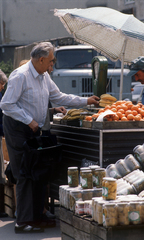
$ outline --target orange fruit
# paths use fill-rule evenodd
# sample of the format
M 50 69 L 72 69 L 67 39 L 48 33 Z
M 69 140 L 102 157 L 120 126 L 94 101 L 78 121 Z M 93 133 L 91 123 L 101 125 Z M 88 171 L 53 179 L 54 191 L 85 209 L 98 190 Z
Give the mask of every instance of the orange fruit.
M 129 109 L 125 112 L 125 116 L 127 116 L 127 115 L 132 113 L 133 112 Z
M 127 105 L 128 109 L 131 109 L 133 105 L 132 103 L 128 103 Z
M 142 116 L 143 118 L 144 116 L 144 109 L 141 109 L 140 113 Z
M 116 112 L 117 112 L 117 109 L 115 108 L 111 108 L 111 111 Z
M 134 117 L 135 122 L 136 121 L 140 121 L 142 119 L 140 115 L 139 114 L 135 116 Z
M 125 113 L 125 110 L 120 108 L 121 109 L 117 110 L 123 114 Z
M 139 105 L 133 105 L 131 108 L 131 110 L 135 110 L 138 111 L 139 107 Z
M 127 101 L 126 100 L 125 105 L 132 104 L 132 102 L 131 101 Z
M 117 114 L 113 116 L 113 120 L 116 121 L 120 120 L 119 119 L 119 116 Z
M 115 102 L 116 105 L 120 105 L 124 102 L 121 100 L 119 100 Z
M 111 109 L 111 106 L 109 105 L 108 104 L 105 108 L 105 110 Z
M 128 110 L 128 109 L 127 105 L 123 104 L 121 105 L 121 109 L 124 109 L 124 111 Z
M 141 103 L 136 104 L 139 105 L 140 108 L 144 105 Z
M 133 120 L 134 119 L 134 115 L 132 114 L 128 114 L 127 117 L 128 120 Z
M 122 113 L 118 111 L 117 114 L 120 120 L 122 117 Z
M 99 109 L 98 113 L 100 113 L 104 112 L 104 109 Z
M 121 121 L 128 121 L 128 120 L 124 115 L 121 119 Z
M 96 113 L 92 115 L 92 118 L 99 118 L 97 117 L 101 114 Z
M 87 121 L 92 121 L 92 116 L 86 116 L 85 119 Z
M 136 110 L 132 110 L 131 112 L 135 117 L 138 113 Z

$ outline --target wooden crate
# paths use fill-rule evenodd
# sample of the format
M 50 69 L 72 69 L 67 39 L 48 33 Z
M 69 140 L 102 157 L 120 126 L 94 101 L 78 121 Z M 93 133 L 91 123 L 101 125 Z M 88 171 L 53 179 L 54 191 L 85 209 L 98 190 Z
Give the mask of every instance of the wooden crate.
M 14 217 L 15 209 L 15 205 L 14 190 L 14 185 L 12 184 L 7 181 L 7 182 L 4 187 L 4 207 L 5 211 L 9 216 L 13 218 Z
M 98 225 L 98 223 L 93 221 L 92 220 L 92 219 L 85 216 L 80 216 L 73 214 L 73 212 L 62 207 L 60 207 L 60 215 L 59 213 L 60 219 L 60 224 L 62 240 L 81 240 L 79 239 L 88 240 L 136 240 L 134 239 L 143 240 L 144 238 L 144 225 L 136 225 L 122 226 L 110 227 L 106 228 L 102 226 Z

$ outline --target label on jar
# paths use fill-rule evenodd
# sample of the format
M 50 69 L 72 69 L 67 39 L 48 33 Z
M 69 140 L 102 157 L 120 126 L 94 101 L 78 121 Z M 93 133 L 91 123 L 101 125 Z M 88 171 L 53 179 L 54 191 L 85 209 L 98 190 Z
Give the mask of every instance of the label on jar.
M 107 197 L 108 195 L 108 188 L 107 187 L 103 187 L 102 190 L 102 196 L 103 196 Z
M 110 177 L 113 177 L 117 176 L 117 172 L 115 170 L 111 170 L 113 171 L 110 171 Z
M 94 184 L 99 185 L 99 180 L 98 176 L 93 175 L 93 183 L 96 183 Z
M 103 224 L 105 227 L 105 214 L 103 214 Z
M 140 220 L 140 216 L 139 211 L 133 211 L 129 212 L 129 220 L 134 221 L 139 221 Z
M 82 187 L 87 187 L 87 178 L 81 178 L 81 183 Z
M 70 175 L 68 175 L 68 184 L 72 184 L 72 176 Z

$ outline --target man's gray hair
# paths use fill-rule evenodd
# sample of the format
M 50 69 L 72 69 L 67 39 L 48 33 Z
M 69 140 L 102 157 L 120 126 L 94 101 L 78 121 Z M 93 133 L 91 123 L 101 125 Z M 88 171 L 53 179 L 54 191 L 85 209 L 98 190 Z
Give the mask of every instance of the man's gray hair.
M 54 46 L 49 42 L 42 42 L 40 43 L 39 43 L 35 46 L 33 48 L 30 54 L 31 57 L 37 59 L 39 59 L 41 57 L 48 57 L 50 51 L 53 51 L 54 53 Z
M 7 83 L 8 80 L 7 77 L 4 72 L 0 69 L 0 82 Z

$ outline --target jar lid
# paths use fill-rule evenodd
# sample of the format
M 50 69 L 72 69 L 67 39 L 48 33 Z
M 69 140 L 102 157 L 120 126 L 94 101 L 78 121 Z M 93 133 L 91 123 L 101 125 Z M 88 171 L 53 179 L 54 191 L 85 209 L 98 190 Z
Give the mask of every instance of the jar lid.
M 117 179 L 110 177 L 104 177 L 103 179 L 106 181 L 117 181 Z
M 81 170 L 82 174 L 83 172 L 86 173 L 91 173 L 93 171 L 91 169 L 87 169 L 85 170 Z
M 97 165 L 90 165 L 89 168 L 92 169 L 99 169 L 101 167 Z
M 96 171 L 105 171 L 105 168 L 97 168 Z
M 77 170 L 79 168 L 77 167 L 68 167 L 68 170 Z
M 85 170 L 89 170 L 91 168 L 87 167 L 83 167 L 79 169 L 81 170 L 79 171 Z

